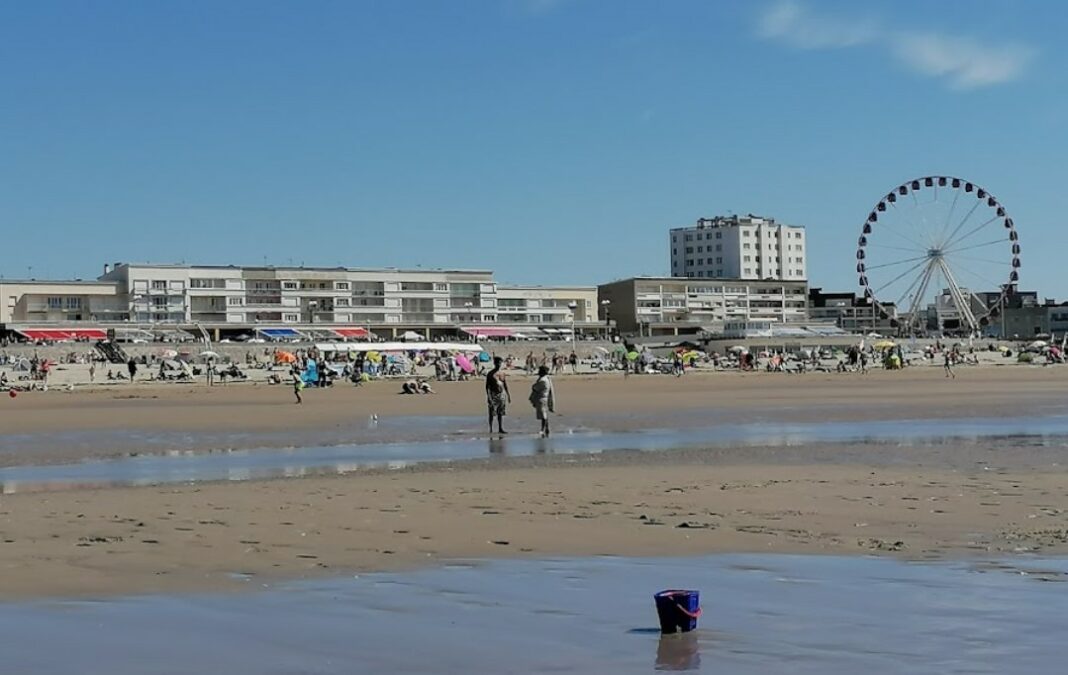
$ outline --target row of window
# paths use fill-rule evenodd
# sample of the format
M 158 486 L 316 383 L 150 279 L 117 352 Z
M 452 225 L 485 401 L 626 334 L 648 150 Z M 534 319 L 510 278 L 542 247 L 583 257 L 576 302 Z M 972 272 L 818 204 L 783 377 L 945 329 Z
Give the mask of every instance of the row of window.
M 82 298 L 78 297 L 47 297 L 47 305 L 49 309 L 55 310 L 68 309 L 81 309 L 82 305 Z
M 725 276 L 722 269 L 716 269 L 707 271 L 699 270 L 695 272 L 691 271 L 686 272 L 686 276 L 690 278 L 698 277 L 699 278 L 721 278 Z M 782 276 L 793 277 L 800 279 L 804 278 L 804 273 L 799 270 L 786 270 Z M 753 268 L 743 268 L 742 275 L 750 276 L 754 274 Z
M 713 234 L 715 239 L 722 239 L 722 231 L 704 233 L 704 239 L 709 240 L 713 239 Z M 688 242 L 696 240 L 699 241 L 702 239 L 701 232 L 694 234 L 686 234 L 684 240 Z M 787 238 L 802 239 L 802 232 L 796 230 L 787 232 Z M 753 236 L 753 230 L 744 228 L 740 231 L 743 237 L 749 237 Z M 769 235 L 776 239 L 780 238 L 779 230 L 773 230 Z M 673 235 L 672 241 L 677 243 L 677 235 Z

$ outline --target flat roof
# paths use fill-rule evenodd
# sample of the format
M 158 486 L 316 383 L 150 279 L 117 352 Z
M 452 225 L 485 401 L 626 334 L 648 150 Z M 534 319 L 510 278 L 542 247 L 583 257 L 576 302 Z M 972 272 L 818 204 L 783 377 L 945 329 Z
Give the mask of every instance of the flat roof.
M 372 268 L 350 267 L 327 267 L 255 265 L 210 265 L 170 263 L 132 263 L 120 262 L 115 264 L 115 268 L 122 267 L 160 269 L 191 269 L 269 271 L 337 272 L 408 273 L 452 273 L 475 274 L 492 274 L 493 270 L 477 269 L 421 268 L 400 268 L 386 267 Z
M 628 277 L 611 281 L 598 285 L 600 287 L 612 284 L 634 281 L 657 281 L 691 283 L 757 283 L 780 284 L 808 284 L 806 279 L 787 280 L 777 279 L 752 279 L 717 277 L 684 277 L 662 276 L 638 276 L 636 277 Z
M 47 280 L 37 279 L 6 279 L 0 278 L 0 285 L 8 284 L 29 285 L 116 285 L 117 281 L 105 280 L 90 280 L 76 279 L 72 280 L 60 279 Z

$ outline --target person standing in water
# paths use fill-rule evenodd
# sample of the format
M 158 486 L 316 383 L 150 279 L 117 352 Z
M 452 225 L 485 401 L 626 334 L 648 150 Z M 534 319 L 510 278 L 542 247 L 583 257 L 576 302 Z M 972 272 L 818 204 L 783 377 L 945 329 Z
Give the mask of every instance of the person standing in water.
M 503 358 L 495 357 L 493 361 L 494 367 L 486 376 L 485 386 L 487 398 L 489 429 L 491 434 L 493 430 L 493 421 L 496 416 L 499 433 L 504 434 L 508 433 L 503 429 L 503 418 L 506 413 L 506 405 L 511 401 L 505 374 L 502 372 Z
M 536 417 L 541 422 L 540 435 L 547 438 L 550 434 L 549 415 L 555 412 L 555 397 L 553 384 L 549 376 L 549 369 L 545 366 L 541 366 L 538 372 L 538 377 L 532 386 L 531 393 L 529 399 L 536 412 Z

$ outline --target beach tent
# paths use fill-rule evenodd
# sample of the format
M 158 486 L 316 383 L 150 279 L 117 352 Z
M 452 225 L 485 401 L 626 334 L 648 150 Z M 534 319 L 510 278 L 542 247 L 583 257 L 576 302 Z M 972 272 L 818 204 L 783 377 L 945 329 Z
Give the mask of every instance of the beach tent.
M 418 342 L 425 341 L 425 336 L 419 333 L 412 331 L 406 331 L 401 335 L 400 340 L 407 343 L 410 342 Z

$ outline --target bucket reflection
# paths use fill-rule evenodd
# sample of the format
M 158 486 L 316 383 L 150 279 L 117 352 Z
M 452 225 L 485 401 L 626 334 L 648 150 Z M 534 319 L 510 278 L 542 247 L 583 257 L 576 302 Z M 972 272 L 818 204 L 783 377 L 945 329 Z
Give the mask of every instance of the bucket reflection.
M 700 655 L 698 639 L 695 632 L 661 635 L 658 643 L 655 664 L 655 671 L 692 671 L 700 668 Z

